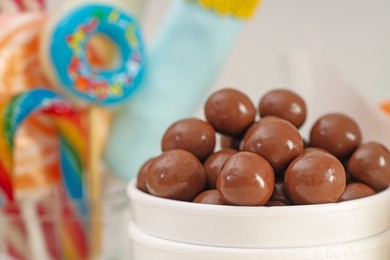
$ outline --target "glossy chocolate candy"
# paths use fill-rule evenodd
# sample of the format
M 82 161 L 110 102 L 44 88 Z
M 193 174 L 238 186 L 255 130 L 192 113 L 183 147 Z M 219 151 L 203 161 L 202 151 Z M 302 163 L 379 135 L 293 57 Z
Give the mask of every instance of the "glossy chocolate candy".
M 340 201 L 344 201 L 362 198 L 375 194 L 375 190 L 367 185 L 362 183 L 356 182 L 352 183 L 348 183 L 345 189 L 345 190 L 340 199 Z
M 217 182 L 217 189 L 226 201 L 235 205 L 254 206 L 259 205 L 263 205 L 268 201 L 271 196 L 273 191 L 275 178 L 273 170 L 270 164 L 262 157 L 256 154 L 248 152 L 238 152 L 227 159 L 220 172 Z
M 277 89 L 269 92 L 265 94 L 262 98 L 259 103 L 259 112 L 261 117 L 271 116 L 275 116 L 279 117 L 288 121 L 298 128 L 305 122 L 307 112 L 306 111 L 306 105 L 304 101 L 300 96 L 293 92 L 288 90 L 282 89 Z
M 279 174 L 287 168 L 288 164 L 303 152 L 303 142 L 301 136 L 296 127 L 287 121 L 276 117 L 267 117 L 262 119 L 258 122 L 252 125 L 243 138 L 241 145 L 241 149 L 258 154 L 266 159 L 272 166 L 276 174 Z
M 152 159 L 147 160 L 141 167 L 138 173 L 137 177 L 137 181 L 136 185 L 138 189 L 147 193 L 148 193 L 148 191 L 146 185 L 146 176 L 150 169 L 151 164 L 154 158 L 150 158 Z
M 256 114 L 256 109 L 247 95 L 237 90 L 226 88 L 216 92 L 209 97 L 205 105 L 205 115 L 208 121 L 215 129 L 218 132 L 225 135 L 238 135 L 244 132 L 254 121 Z
M 321 117 L 316 121 L 311 130 L 310 137 L 310 146 L 322 148 L 330 152 L 335 156 L 341 160 L 343 160 L 352 154 L 352 153 L 357 147 L 361 142 L 362 138 L 360 128 L 354 120 L 348 116 L 343 114 L 334 113 L 332 114 L 328 114 Z
M 206 179 L 204 169 L 199 160 L 190 152 L 178 149 L 164 152 L 164 153 L 154 159 L 151 164 L 149 172 L 146 175 L 145 183 L 150 194 L 160 197 L 185 201 L 191 201 L 205 188 Z
M 201 193 L 193 200 L 193 202 L 198 203 L 204 204 L 223 205 L 229 205 L 221 195 L 216 189 L 211 189 L 213 190 L 208 190 Z
M 221 169 L 226 160 L 232 155 L 236 153 L 238 151 L 231 149 L 223 149 L 221 150 L 216 152 L 210 155 L 206 160 L 203 165 L 205 170 L 207 182 L 207 188 L 210 189 L 216 189 L 217 178 L 218 178 Z
M 382 190 L 388 187 L 390 183 L 390 153 L 387 148 L 379 143 L 375 142 L 369 142 L 359 146 L 357 150 L 353 153 L 348 163 L 348 169 L 351 175 L 358 180 L 368 185 L 378 191 Z
M 215 145 L 216 141 L 215 132 L 212 126 L 208 123 L 199 119 L 193 118 L 184 119 L 177 122 L 170 126 L 165 133 L 162 140 L 162 150 L 165 151 L 176 149 L 183 149 L 188 151 L 192 153 L 197 156 L 199 160 L 203 161 L 213 152 Z
M 337 158 L 330 154 L 318 151 L 314 151 L 302 155 L 295 159 L 289 166 L 286 171 L 284 181 L 284 186 L 290 200 L 295 204 L 314 204 L 336 202 L 339 200 L 344 191 L 346 184 L 346 174 L 343 166 Z

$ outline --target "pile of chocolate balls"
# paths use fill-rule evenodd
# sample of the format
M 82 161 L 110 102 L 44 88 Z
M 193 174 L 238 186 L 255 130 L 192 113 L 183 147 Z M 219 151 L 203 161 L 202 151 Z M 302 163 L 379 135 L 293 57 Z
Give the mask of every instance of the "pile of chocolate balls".
M 299 131 L 306 118 L 306 106 L 304 100 L 297 94 L 288 90 L 278 89 L 269 92 L 261 98 L 257 109 L 247 95 L 235 89 L 226 88 L 213 93 L 206 102 L 204 111 L 207 121 L 195 118 L 184 119 L 176 122 L 167 129 L 162 139 L 162 154 L 145 162 L 138 173 L 137 185 L 139 189 L 152 195 L 168 199 L 220 205 L 263 206 L 279 206 L 330 203 L 361 198 L 372 195 L 387 188 L 390 183 L 390 151 L 378 142 L 362 142 L 362 135 L 358 125 L 352 118 L 341 113 L 324 114 L 312 126 L 308 142 L 304 141 Z M 221 149 L 216 150 L 217 138 L 220 138 Z

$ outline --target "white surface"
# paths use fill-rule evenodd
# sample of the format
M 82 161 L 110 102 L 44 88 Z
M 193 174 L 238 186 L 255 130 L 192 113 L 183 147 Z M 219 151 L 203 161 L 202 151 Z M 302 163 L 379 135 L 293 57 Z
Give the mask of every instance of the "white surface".
M 319 259 L 360 260 L 388 260 L 390 255 L 389 244 L 390 232 L 389 230 L 376 236 L 361 240 L 341 244 L 329 245 L 317 247 L 284 248 L 274 249 L 255 249 L 229 248 L 202 246 L 179 243 L 160 239 L 144 234 L 135 226 L 131 224 L 129 227 L 129 233 L 132 240 L 133 260 L 207 260 L 244 260 L 265 259 L 269 260 L 306 259 Z
M 386 0 L 369 1 L 365 0 L 274 0 L 263 0 L 255 18 L 248 22 L 230 55 L 214 88 L 220 88 L 224 86 L 233 86 L 244 90 L 257 101 L 260 95 L 270 88 L 290 85 L 294 82 L 286 69 L 286 55 L 290 52 L 300 52 L 309 50 L 309 38 L 315 37 L 322 46 L 324 53 L 336 66 L 347 80 L 356 84 L 356 88 L 366 96 L 370 102 L 377 102 L 386 99 L 390 99 L 390 14 L 390 1 Z M 159 27 L 167 9 L 171 1 L 151 0 L 143 24 L 146 42 L 150 44 Z
M 131 208 L 132 220 L 141 231 L 152 236 L 174 241 L 200 245 L 255 248 L 273 248 L 311 246 L 339 243 L 356 240 L 379 234 L 390 227 L 390 189 L 370 197 L 346 202 L 303 206 L 263 207 L 220 206 L 200 204 L 164 199 L 149 195 L 136 189 L 133 181 L 128 188 Z

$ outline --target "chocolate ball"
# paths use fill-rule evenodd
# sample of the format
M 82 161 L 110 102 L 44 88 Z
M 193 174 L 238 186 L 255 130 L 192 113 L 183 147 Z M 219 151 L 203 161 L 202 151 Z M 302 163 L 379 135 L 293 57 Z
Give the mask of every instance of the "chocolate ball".
M 360 143 L 362 138 L 360 129 L 355 121 L 346 115 L 334 113 L 335 114 L 328 114 L 321 117 L 316 121 L 311 130 L 310 137 L 310 145 L 315 147 L 319 147 L 324 149 L 330 152 L 338 158 L 342 160 L 350 156 Z
M 221 205 L 228 205 L 228 204 L 216 189 L 211 189 L 213 190 L 208 190 L 201 193 L 193 200 L 193 202 L 198 203 L 206 204 Z
M 205 107 L 205 115 L 207 119 L 217 132 L 227 135 L 238 135 L 245 131 L 254 121 L 256 114 L 256 109 L 247 95 L 237 90 L 227 88 L 218 91 L 211 95 L 206 102 Z
M 153 160 L 150 166 L 150 170 L 146 176 L 146 186 L 150 194 L 165 198 L 186 201 L 191 201 L 205 188 L 206 179 L 204 169 L 199 160 L 190 152 L 178 149 L 165 152 Z
M 242 138 L 242 136 L 232 136 L 220 135 L 220 139 L 221 147 L 224 148 L 230 148 L 235 150 L 239 150 L 240 145 Z
M 150 158 L 152 159 L 147 160 L 141 167 L 139 171 L 137 176 L 137 180 L 136 184 L 137 188 L 144 192 L 148 193 L 148 191 L 146 185 L 146 176 L 149 171 L 150 171 L 150 167 L 154 158 Z
M 236 153 L 238 151 L 231 149 L 223 149 L 221 150 L 216 152 L 210 155 L 206 160 L 203 165 L 205 170 L 207 182 L 207 188 L 210 189 L 216 189 L 217 178 L 218 178 L 221 169 L 226 160 L 232 155 Z
M 382 190 L 388 187 L 390 183 L 390 153 L 384 146 L 379 143 L 375 142 L 369 142 L 359 146 L 357 150 L 353 153 L 349 161 L 348 165 L 348 169 L 351 175 L 358 180 L 370 186 L 378 191 Z
M 272 194 L 274 185 L 274 173 L 270 164 L 262 157 L 256 154 L 248 152 L 238 152 L 227 159 L 220 172 L 217 182 L 217 188 L 220 193 L 227 202 L 236 205 L 250 206 L 263 205 L 267 202 Z
M 177 122 L 170 126 L 165 133 L 162 140 L 162 150 L 165 151 L 176 149 L 183 149 L 188 151 L 192 153 L 196 156 L 202 161 L 208 157 L 213 151 L 215 146 L 216 141 L 215 132 L 212 126 L 208 123 L 204 121 L 194 118 L 190 118 L 188 119 L 184 119 Z
M 311 152 L 302 155 L 295 159 L 289 166 L 285 174 L 284 186 L 290 200 L 295 204 L 313 204 L 337 202 L 343 193 L 346 185 L 346 175 L 342 164 L 337 158 L 327 153 L 321 152 Z
M 267 117 L 260 120 L 259 122 L 252 125 L 245 135 L 241 144 L 243 150 L 255 153 L 265 158 L 272 166 L 276 174 L 278 174 L 282 171 L 287 168 L 288 164 L 301 154 L 303 151 L 303 142 L 300 134 L 294 125 L 285 120 L 274 117 Z
M 259 112 L 261 117 L 270 116 L 270 115 L 279 117 L 288 121 L 298 128 L 305 122 L 306 116 L 306 105 L 304 101 L 300 96 L 293 92 L 288 90 L 281 89 L 277 89 L 269 92 L 262 97 L 259 104 Z
M 357 199 L 373 195 L 375 193 L 374 189 L 373 189 L 367 185 L 360 183 L 356 182 L 354 183 L 347 184 L 345 190 L 340 199 L 340 201 L 345 201 Z

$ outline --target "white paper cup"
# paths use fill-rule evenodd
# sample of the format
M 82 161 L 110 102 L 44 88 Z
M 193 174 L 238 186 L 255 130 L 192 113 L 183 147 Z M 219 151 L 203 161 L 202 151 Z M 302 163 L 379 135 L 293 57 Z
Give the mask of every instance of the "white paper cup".
M 134 181 L 128 185 L 128 194 L 130 198 L 132 217 L 133 222 L 141 232 L 154 237 L 184 243 L 211 246 L 246 248 L 274 248 L 305 247 L 350 242 L 376 235 L 390 228 L 390 189 L 369 197 L 345 202 L 315 205 L 295 206 L 265 207 L 223 206 L 199 204 L 165 199 L 147 194 L 137 189 Z
M 154 237 L 146 234 L 139 230 L 134 224 L 129 224 L 129 234 L 132 241 L 132 246 L 133 260 L 208 260 L 241 260 L 263 259 L 272 260 L 276 259 L 280 260 L 289 259 L 322 259 L 365 260 L 388 260 L 390 255 L 389 242 L 390 244 L 390 231 L 388 230 L 375 236 L 360 240 L 345 243 L 312 247 L 284 248 L 255 249 L 241 248 L 217 247 L 194 245 L 175 242 Z

